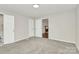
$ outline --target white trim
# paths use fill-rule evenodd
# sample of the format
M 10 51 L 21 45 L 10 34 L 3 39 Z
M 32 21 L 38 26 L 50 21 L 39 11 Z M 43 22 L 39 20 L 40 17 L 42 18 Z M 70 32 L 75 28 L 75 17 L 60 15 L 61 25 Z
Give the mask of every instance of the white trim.
M 68 41 L 59 39 L 53 38 L 55 39 L 49 39 L 51 40 L 62 41 L 62 42 L 73 43 L 75 44 L 75 42 Z
M 31 37 L 28 37 L 24 39 L 19 39 L 14 41 L 14 43 L 17 42 L 27 39 L 26 40 Z
M 6 13 L 0 12 L 0 14 L 4 14 L 3 15 Z

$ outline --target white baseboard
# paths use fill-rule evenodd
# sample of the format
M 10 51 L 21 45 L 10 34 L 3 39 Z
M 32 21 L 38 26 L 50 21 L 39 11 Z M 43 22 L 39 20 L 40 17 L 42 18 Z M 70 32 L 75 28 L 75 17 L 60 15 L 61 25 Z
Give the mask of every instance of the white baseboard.
M 15 40 L 15 42 L 17 42 L 23 40 L 30 38 L 31 37 L 25 37 L 27 38 L 19 39 Z
M 52 40 L 63 41 L 64 42 L 71 43 L 75 44 L 75 42 L 68 41 L 59 39 L 54 38 L 56 39 L 50 39 Z

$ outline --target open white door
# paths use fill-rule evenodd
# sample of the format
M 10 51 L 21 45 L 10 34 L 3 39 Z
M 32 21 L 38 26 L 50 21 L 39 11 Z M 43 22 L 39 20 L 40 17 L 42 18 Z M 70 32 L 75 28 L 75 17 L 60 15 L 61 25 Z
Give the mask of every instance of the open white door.
M 4 44 L 7 44 L 15 42 L 14 41 L 14 16 L 8 15 L 4 15 Z
M 28 28 L 29 26 L 29 37 L 33 37 L 34 35 L 34 20 L 30 19 L 28 20 L 29 22 L 28 21 L 29 25 Z
M 42 37 L 42 20 L 41 19 L 37 19 L 35 22 L 35 36 L 38 37 Z

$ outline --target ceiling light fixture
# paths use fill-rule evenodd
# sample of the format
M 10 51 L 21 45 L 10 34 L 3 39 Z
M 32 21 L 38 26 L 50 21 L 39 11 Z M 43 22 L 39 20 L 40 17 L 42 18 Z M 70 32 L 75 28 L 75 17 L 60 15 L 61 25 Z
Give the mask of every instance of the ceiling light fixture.
M 39 4 L 35 4 L 34 3 L 33 8 L 39 8 Z

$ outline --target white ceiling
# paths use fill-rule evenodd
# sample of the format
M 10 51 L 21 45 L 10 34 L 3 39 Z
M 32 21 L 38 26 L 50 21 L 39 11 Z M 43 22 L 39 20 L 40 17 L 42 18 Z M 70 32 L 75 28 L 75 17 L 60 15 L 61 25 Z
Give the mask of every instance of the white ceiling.
M 50 14 L 59 12 L 68 10 L 73 9 L 77 8 L 76 7 L 76 5 L 74 4 L 40 4 L 40 7 L 36 9 L 32 7 L 32 4 L 0 4 L 0 10 L 4 10 L 12 12 L 21 14 L 26 16 L 37 17 L 41 16 L 50 15 Z

